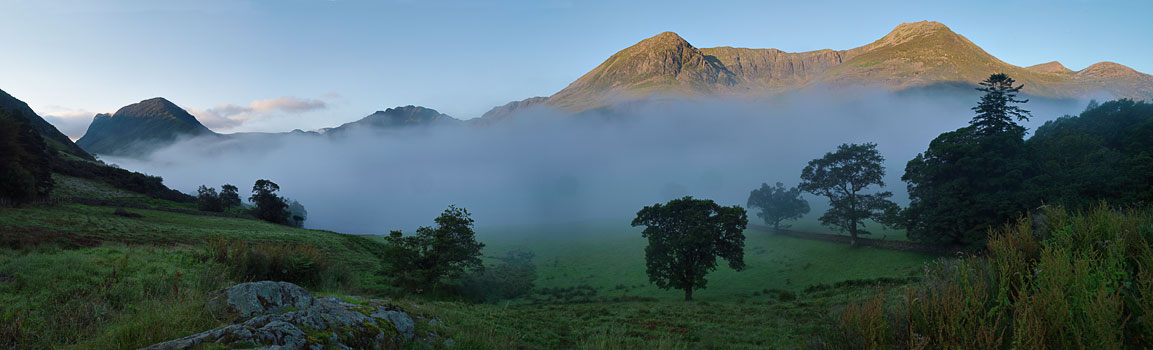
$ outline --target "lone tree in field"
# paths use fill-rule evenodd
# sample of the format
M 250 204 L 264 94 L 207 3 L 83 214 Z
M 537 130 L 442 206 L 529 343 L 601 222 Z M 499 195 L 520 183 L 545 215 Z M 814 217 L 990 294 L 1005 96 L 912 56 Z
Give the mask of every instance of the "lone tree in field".
M 864 221 L 869 218 L 881 222 L 886 210 L 897 206 L 887 198 L 892 196 L 891 191 L 867 194 L 861 193 L 874 184 L 884 188 L 883 178 L 886 173 L 882 164 L 884 159 L 877 150 L 875 142 L 862 145 L 854 144 L 841 144 L 835 152 L 827 153 L 821 158 L 810 161 L 802 171 L 800 189 L 813 194 L 827 197 L 831 208 L 819 219 L 821 223 L 842 232 L 848 232 L 851 237 L 851 246 L 857 247 L 859 235 L 867 235 L 871 233 L 864 229 Z
M 217 212 L 222 212 L 222 201 L 215 188 L 212 188 L 202 185 L 198 188 L 197 203 L 198 209 L 202 211 Z
M 988 229 L 1007 222 L 1028 208 L 1030 203 L 1024 184 L 1032 173 L 1029 152 L 1024 140 L 1026 130 L 1012 119 L 1027 120 L 1029 112 L 1009 103 L 1024 103 L 1028 101 L 1015 99 L 1015 94 L 1022 86 L 1013 87 L 1014 80 L 1003 74 L 993 74 L 977 89 L 985 92 L 977 106 L 972 108 L 977 113 L 968 126 L 942 134 L 932 141 L 927 150 L 908 162 L 902 180 L 908 183 L 910 205 L 894 217 L 894 221 L 907 230 L 910 239 L 927 243 L 979 245 L 984 243 Z
M 401 231 L 393 231 L 386 239 L 389 244 L 385 256 L 385 271 L 399 282 L 409 288 L 418 290 L 427 288 L 435 290 L 446 278 L 460 277 L 470 272 L 481 271 L 484 267 L 480 258 L 484 244 L 475 240 L 474 221 L 466 209 L 451 206 L 435 219 L 436 227 L 420 227 L 413 236 L 404 236 Z
M 222 209 L 227 210 L 236 207 L 240 207 L 241 203 L 241 200 L 238 193 L 238 188 L 230 184 L 224 184 L 221 188 L 219 195 Z
M 800 198 L 801 190 L 796 187 L 787 190 L 781 182 L 777 182 L 774 188 L 765 183 L 758 189 L 754 189 L 750 194 L 746 205 L 749 209 L 759 208 L 761 212 L 756 215 L 763 219 L 766 224 L 771 226 L 776 230 L 781 230 L 781 221 L 798 219 L 810 212 L 810 206 L 806 199 Z
M 262 220 L 278 224 L 288 225 L 290 212 L 287 209 L 288 206 L 284 199 L 275 193 L 280 189 L 278 185 L 270 180 L 262 179 L 256 181 L 252 189 L 252 194 L 249 199 L 256 205 L 254 213 L 256 217 Z
M 744 231 L 747 225 L 746 211 L 738 206 L 722 207 L 710 200 L 700 200 L 687 196 L 667 203 L 644 207 L 632 222 L 632 226 L 647 226 L 641 234 L 650 241 L 645 251 L 647 272 L 651 282 L 664 289 L 679 289 L 685 291 L 685 300 L 692 300 L 693 289 L 706 289 L 707 281 L 704 276 L 717 268 L 717 258 L 724 258 L 733 270 L 742 270 L 745 266 L 743 259 Z

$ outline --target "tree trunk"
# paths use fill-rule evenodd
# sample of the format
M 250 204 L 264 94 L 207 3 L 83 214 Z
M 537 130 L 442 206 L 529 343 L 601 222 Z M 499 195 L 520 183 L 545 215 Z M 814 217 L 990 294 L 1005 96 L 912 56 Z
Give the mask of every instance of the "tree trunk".
M 692 289 L 691 287 L 685 289 L 685 300 L 687 301 L 691 301 L 692 299 Z
M 850 230 L 851 239 L 850 240 L 850 248 L 854 248 L 858 247 L 858 237 L 857 230 L 855 222 Z

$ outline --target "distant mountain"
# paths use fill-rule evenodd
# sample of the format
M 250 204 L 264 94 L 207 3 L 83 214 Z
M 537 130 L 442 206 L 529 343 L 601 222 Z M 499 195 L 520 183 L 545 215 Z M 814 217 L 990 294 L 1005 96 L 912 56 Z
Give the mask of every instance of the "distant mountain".
M 332 136 L 339 136 L 344 135 L 353 130 L 383 130 L 422 127 L 460 125 L 462 121 L 441 113 L 433 109 L 410 105 L 401 107 L 389 108 L 383 111 L 378 111 L 357 121 L 346 123 L 334 128 L 323 129 L 323 135 Z
M 644 40 L 613 55 L 601 64 L 546 100 L 543 104 L 577 112 L 637 99 L 656 97 L 735 96 L 755 98 L 820 86 L 830 88 L 877 86 L 895 91 L 942 86 L 973 86 L 993 73 L 1004 72 L 1025 85 L 1023 93 L 1030 96 L 1058 99 L 1105 95 L 1117 98 L 1153 99 L 1153 77 L 1116 63 L 1102 62 L 1075 72 L 1054 61 L 1026 68 L 1003 62 L 939 22 L 902 23 L 884 37 L 867 45 L 847 50 L 824 50 L 790 53 L 775 49 L 758 49 L 723 47 L 697 49 L 677 34 L 666 32 Z M 501 106 L 489 112 L 502 116 Z
M 170 143 L 181 137 L 212 135 L 217 135 L 201 124 L 195 117 L 166 99 L 157 97 L 123 107 L 114 114 L 97 114 L 84 136 L 75 143 L 90 153 L 106 155 L 133 156 L 149 152 L 157 145 Z
M 72 155 L 85 160 L 94 160 L 93 156 L 86 152 L 75 144 L 55 127 L 36 114 L 27 104 L 22 101 L 15 98 L 2 90 L 0 90 L 0 112 L 20 118 L 31 124 L 32 128 L 38 132 L 48 146 L 66 154 Z

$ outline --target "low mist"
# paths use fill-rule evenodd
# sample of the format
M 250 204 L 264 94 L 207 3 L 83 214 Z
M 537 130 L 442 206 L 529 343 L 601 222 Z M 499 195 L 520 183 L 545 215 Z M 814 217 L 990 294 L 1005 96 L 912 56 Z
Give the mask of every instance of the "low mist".
M 190 193 L 200 185 L 235 184 L 245 195 L 256 179 L 267 178 L 279 184 L 285 197 L 300 201 L 308 210 L 307 227 L 362 234 L 385 234 L 394 229 L 410 230 L 427 224 L 451 203 L 469 209 L 480 226 L 527 224 L 631 217 L 643 206 L 686 195 L 714 200 L 723 205 L 743 205 L 750 191 L 764 182 L 796 186 L 803 165 L 844 143 L 875 142 L 886 159 L 886 187 L 898 202 L 907 202 L 904 183 L 899 180 L 907 161 L 927 148 L 929 142 L 939 134 L 968 124 L 977 96 L 913 95 L 862 90 L 831 95 L 814 93 L 794 95 L 774 101 L 700 100 L 652 103 L 632 107 L 627 115 L 566 117 L 557 111 L 538 109 L 519 114 L 514 119 L 484 127 L 417 128 L 385 131 L 362 130 L 340 138 L 291 134 L 184 140 L 159 150 L 146 159 L 105 158 L 125 168 L 164 177 L 167 186 Z M 1032 102 L 1023 106 L 1036 116 L 1026 124 L 1032 130 L 1046 120 L 1080 111 L 1081 102 Z M 817 217 L 826 208 L 824 199 L 806 194 Z

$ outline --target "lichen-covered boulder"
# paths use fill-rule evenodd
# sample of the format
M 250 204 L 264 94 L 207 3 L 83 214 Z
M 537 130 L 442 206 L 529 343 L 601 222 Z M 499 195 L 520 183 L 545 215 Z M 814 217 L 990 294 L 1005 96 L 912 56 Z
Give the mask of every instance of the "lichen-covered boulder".
M 313 306 L 316 300 L 307 290 L 294 284 L 285 282 L 263 281 L 244 283 L 219 291 L 209 298 L 208 303 L 209 310 L 221 318 L 233 321 L 238 321 L 250 318 L 254 316 L 269 313 L 277 313 L 289 310 L 303 310 Z
M 414 320 L 406 312 L 384 300 L 370 299 L 349 299 L 356 303 L 345 302 L 337 298 L 314 298 L 306 290 L 290 283 L 278 282 L 255 282 L 242 284 L 223 290 L 208 302 L 210 309 L 224 311 L 226 319 L 241 318 L 238 323 L 147 347 L 146 350 L 177 350 L 192 349 L 206 343 L 216 343 L 231 347 L 259 348 L 283 350 L 358 349 L 396 349 L 417 337 Z

